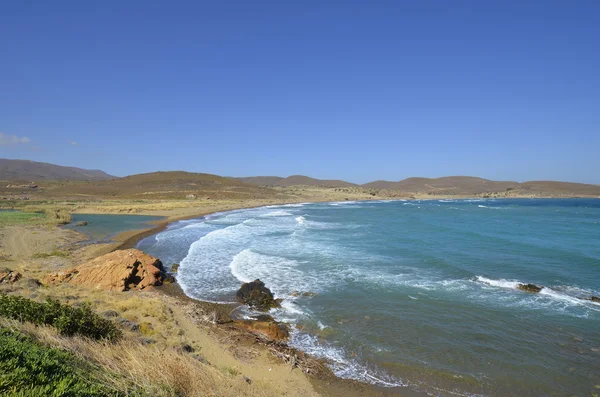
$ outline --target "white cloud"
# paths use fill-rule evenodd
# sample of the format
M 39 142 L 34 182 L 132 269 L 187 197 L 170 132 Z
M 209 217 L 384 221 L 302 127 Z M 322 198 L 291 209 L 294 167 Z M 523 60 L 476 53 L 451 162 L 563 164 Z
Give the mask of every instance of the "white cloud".
M 27 137 L 20 137 L 15 135 L 5 134 L 1 132 L 0 133 L 0 146 L 11 146 L 21 144 L 27 144 L 31 142 L 31 139 Z
M 76 146 L 78 145 L 78 142 L 71 140 L 70 140 L 67 142 L 71 145 Z

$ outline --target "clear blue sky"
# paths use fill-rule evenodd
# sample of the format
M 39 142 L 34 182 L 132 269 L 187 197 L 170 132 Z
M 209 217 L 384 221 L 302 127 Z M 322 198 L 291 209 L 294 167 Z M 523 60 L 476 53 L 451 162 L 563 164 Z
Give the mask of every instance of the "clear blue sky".
M 377 179 L 398 180 L 411 176 L 475 175 L 492 179 L 523 180 L 548 179 L 600 183 L 600 1 L 239 1 L 64 1 L 20 0 L 0 2 L 0 158 L 21 158 L 104 170 L 118 176 L 158 170 L 184 170 L 234 176 L 304 174 L 319 178 L 338 178 L 361 183 Z

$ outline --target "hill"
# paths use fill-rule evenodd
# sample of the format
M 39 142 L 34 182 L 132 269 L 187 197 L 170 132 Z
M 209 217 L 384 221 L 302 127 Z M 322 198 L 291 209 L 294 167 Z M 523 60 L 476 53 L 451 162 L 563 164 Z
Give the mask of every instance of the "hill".
M 335 187 L 347 187 L 358 186 L 355 184 L 340 180 L 322 180 L 300 175 L 293 175 L 285 178 L 272 176 L 266 176 L 238 178 L 237 179 L 247 183 L 264 186 L 270 185 L 279 186 L 312 186 Z
M 85 182 L 56 182 L 40 186 L 46 190 L 48 195 L 63 197 L 101 197 L 157 199 L 185 198 L 189 195 L 204 198 L 257 198 L 269 196 L 273 196 L 273 192 L 269 189 L 245 183 L 236 179 L 209 174 L 178 171 L 158 172 L 132 175 L 112 180 Z
M 449 176 L 451 177 L 431 178 L 422 178 L 416 177 L 408 178 L 398 182 L 380 181 L 373 182 L 362 185 L 364 188 L 397 190 L 408 192 L 420 192 L 436 194 L 478 194 L 486 192 L 495 192 L 506 191 L 507 189 L 516 187 L 519 183 L 510 181 L 493 181 L 477 177 L 459 176 Z
M 399 182 L 377 181 L 361 185 L 365 188 L 394 190 L 409 193 L 418 193 L 432 195 L 484 195 L 489 194 L 497 196 L 513 197 L 520 196 L 548 196 L 557 197 L 588 196 L 600 196 L 600 185 L 551 181 L 533 181 L 521 183 L 512 181 L 493 181 L 481 178 L 462 176 L 452 176 L 437 178 L 408 178 Z
M 62 180 L 66 180 L 83 181 L 87 180 L 91 181 L 108 180 L 117 178 L 99 170 L 90 170 L 73 167 L 55 165 L 53 164 L 23 160 L 0 159 L 0 180 L 33 181 Z
M 242 177 L 234 178 L 243 182 L 255 185 L 264 186 L 276 185 L 280 181 L 284 179 L 283 177 L 271 176 L 258 176 L 254 177 Z

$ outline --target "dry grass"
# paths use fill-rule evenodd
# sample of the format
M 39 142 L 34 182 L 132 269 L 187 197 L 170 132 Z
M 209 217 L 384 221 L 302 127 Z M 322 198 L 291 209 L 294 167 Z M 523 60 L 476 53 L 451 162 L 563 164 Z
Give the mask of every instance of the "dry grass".
M 127 394 L 134 390 L 142 391 L 143 394 L 153 396 L 201 396 L 224 397 L 234 396 L 265 397 L 279 395 L 263 384 L 248 383 L 240 376 L 237 370 L 220 370 L 200 361 L 190 354 L 183 353 L 171 348 L 162 349 L 152 345 L 146 346 L 132 340 L 127 340 L 117 343 L 96 342 L 82 338 L 61 336 L 51 327 L 37 327 L 30 324 L 0 319 L 0 326 L 13 329 L 32 336 L 43 344 L 68 351 L 85 360 L 99 365 L 106 371 L 106 375 L 101 378 L 101 382 L 114 390 Z

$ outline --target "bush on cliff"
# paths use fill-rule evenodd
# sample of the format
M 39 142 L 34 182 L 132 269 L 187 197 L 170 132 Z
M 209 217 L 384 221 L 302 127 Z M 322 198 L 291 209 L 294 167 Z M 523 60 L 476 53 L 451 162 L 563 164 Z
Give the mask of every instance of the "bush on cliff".
M 12 330 L 0 328 L 0 395 L 6 395 L 26 397 L 41 396 L 71 396 L 75 397 L 84 396 L 106 396 L 115 394 L 96 381 L 92 376 L 100 370 L 78 359 L 70 353 L 38 344 L 31 338 Z
M 88 305 L 84 305 L 81 307 L 73 307 L 69 305 L 62 304 L 56 300 L 48 299 L 43 304 L 23 297 L 0 294 L 0 316 L 3 316 L 21 321 L 25 321 L 40 325 L 43 324 L 53 326 L 62 334 L 68 336 L 79 335 L 93 339 L 98 340 L 102 339 L 113 340 L 119 339 L 122 335 L 121 331 L 109 320 L 103 318 L 94 313 Z

